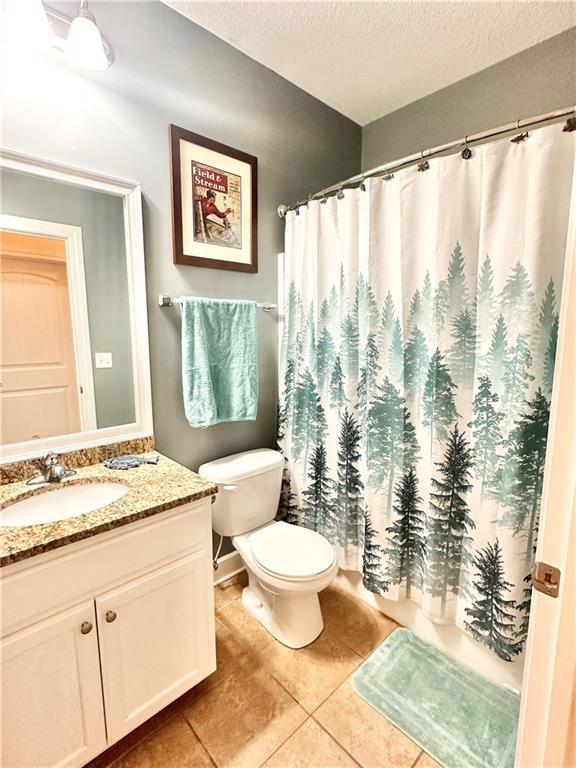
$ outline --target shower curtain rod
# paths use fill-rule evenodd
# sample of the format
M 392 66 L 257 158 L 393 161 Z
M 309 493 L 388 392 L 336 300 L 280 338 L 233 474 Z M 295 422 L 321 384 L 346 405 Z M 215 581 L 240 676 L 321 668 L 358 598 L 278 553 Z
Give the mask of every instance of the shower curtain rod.
M 558 121 L 564 118 L 570 118 L 564 130 L 571 131 L 576 130 L 576 105 L 522 120 L 493 129 L 472 135 L 410 155 L 390 163 L 379 166 L 322 189 L 318 192 L 310 195 L 307 200 L 299 201 L 290 206 L 282 205 L 278 206 L 278 216 L 283 219 L 289 211 L 295 210 L 313 200 L 323 199 L 337 193 L 341 193 L 343 189 L 360 185 L 368 178 L 380 176 L 390 176 L 396 171 L 417 163 L 424 163 L 430 158 L 460 149 L 466 149 L 471 145 L 477 144 L 507 133 L 518 131 L 548 122 Z M 522 134 L 515 138 L 520 141 L 527 137 Z M 428 166 L 426 165 L 421 170 L 426 170 Z M 463 159 L 469 159 L 469 154 Z

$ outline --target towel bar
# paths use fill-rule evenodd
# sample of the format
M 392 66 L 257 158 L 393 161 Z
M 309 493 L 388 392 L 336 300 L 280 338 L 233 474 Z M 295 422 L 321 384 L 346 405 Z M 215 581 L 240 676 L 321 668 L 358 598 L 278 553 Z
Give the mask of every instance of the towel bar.
M 159 294 L 158 299 L 158 303 L 160 307 L 166 307 L 174 305 L 172 304 L 180 303 L 182 297 L 173 297 L 169 295 L 163 294 Z M 276 308 L 276 304 L 264 302 L 262 303 L 257 303 L 257 307 L 261 309 L 266 312 L 268 312 Z

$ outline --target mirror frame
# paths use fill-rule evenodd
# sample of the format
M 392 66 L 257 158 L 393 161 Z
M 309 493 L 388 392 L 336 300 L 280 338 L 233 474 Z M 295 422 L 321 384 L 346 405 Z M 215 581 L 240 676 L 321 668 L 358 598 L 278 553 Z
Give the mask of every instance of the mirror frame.
M 145 271 L 142 212 L 141 189 L 138 182 L 109 177 L 92 171 L 65 165 L 1 148 L 0 153 L 0 170 L 12 170 L 106 193 L 121 197 L 123 201 L 130 329 L 133 364 L 133 378 L 135 409 L 135 419 L 133 423 L 7 444 L 0 446 L 0 464 L 33 458 L 50 450 L 69 451 L 146 437 L 153 435 L 153 425 Z

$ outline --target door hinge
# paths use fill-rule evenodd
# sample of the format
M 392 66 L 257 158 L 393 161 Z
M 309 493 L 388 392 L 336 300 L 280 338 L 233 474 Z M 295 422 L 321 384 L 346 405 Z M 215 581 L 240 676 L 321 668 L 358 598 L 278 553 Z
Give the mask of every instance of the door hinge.
M 539 561 L 534 563 L 531 573 L 532 583 L 535 589 L 551 597 L 558 598 L 561 573 L 559 569 L 544 562 Z

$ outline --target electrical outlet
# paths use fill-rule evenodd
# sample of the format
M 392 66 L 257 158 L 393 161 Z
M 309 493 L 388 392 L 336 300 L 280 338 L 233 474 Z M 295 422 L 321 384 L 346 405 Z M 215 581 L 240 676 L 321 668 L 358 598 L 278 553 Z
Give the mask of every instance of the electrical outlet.
M 99 353 L 95 353 L 95 368 L 113 368 L 112 353 L 106 353 L 103 352 Z

